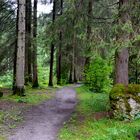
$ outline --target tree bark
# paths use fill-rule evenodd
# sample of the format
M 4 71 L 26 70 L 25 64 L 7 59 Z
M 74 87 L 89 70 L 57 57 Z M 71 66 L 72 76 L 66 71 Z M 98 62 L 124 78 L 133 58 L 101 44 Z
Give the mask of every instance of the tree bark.
M 25 2 L 26 4 L 25 0 L 19 0 L 18 3 L 19 5 L 18 16 L 19 14 L 18 19 L 18 31 L 17 46 L 18 46 L 17 49 L 17 53 L 16 68 L 16 84 L 15 93 L 21 96 L 23 95 L 24 91 L 24 72 L 25 68 L 24 70 L 25 66 Z
M 128 67 L 129 55 L 128 48 L 122 48 L 116 51 L 115 60 L 116 64 L 115 62 L 116 67 L 115 72 L 115 82 L 116 84 L 120 83 L 126 85 L 128 85 Z M 120 10 L 119 15 L 119 24 L 123 25 L 129 22 L 130 20 L 129 12 L 127 11 L 129 7 L 128 8 L 129 4 L 129 0 L 120 0 L 119 3 L 119 12 Z M 129 41 L 130 33 L 129 33 L 125 31 L 121 31 L 118 36 L 118 40 L 119 44 L 121 42 L 125 42 Z M 125 6 L 125 10 L 124 8 Z
M 69 83 L 74 83 L 76 79 L 74 78 L 76 78 L 75 73 L 76 75 L 75 61 L 75 54 L 76 40 L 75 41 L 76 37 L 75 39 L 76 35 L 75 37 L 76 34 L 74 30 L 73 36 L 72 49 L 71 59 L 71 63 L 70 72 Z M 73 23 L 73 27 L 75 24 L 74 23 L 75 21 Z
M 61 85 L 61 70 L 62 56 L 62 32 L 60 32 L 59 38 L 60 42 L 58 50 L 57 58 L 56 62 L 57 60 L 57 84 L 60 85 Z
M 36 40 L 37 34 L 37 6 L 38 0 L 34 0 L 34 6 L 33 21 L 33 37 L 34 41 L 33 46 L 33 88 L 35 88 L 39 87 L 38 78 L 37 62 L 37 44 Z
M 123 49 L 119 51 L 116 51 L 116 64 L 115 62 L 116 65 L 116 69 L 115 67 L 116 71 L 116 75 L 115 73 L 116 79 L 115 83 L 118 84 L 119 83 L 123 84 L 128 85 L 128 58 L 129 56 L 128 49 L 126 48 Z
M 53 72 L 54 58 L 54 43 L 53 41 L 51 45 L 50 56 L 50 67 L 49 80 L 49 86 L 53 86 Z M 56 0 L 54 0 L 53 3 L 53 13 L 52 22 L 54 23 L 55 22 L 56 14 Z
M 87 32 L 87 41 L 90 41 L 92 32 L 91 22 L 93 9 L 93 0 L 89 0 L 88 3 L 88 19 Z M 85 60 L 85 68 L 89 68 L 88 67 L 90 63 L 90 56 L 87 56 Z M 91 49 L 90 45 L 88 49 L 87 50 L 89 54 L 91 50 Z
M 17 11 L 16 24 L 16 42 L 14 52 L 14 57 L 13 70 L 13 89 L 12 87 L 13 91 L 13 94 L 17 94 L 15 93 L 16 83 L 16 69 L 17 57 L 17 53 L 18 43 L 17 45 L 18 38 L 17 40 L 18 34 L 18 27 L 19 13 L 19 2 L 18 4 Z
M 25 50 L 25 84 L 28 84 L 28 82 L 32 82 L 32 73 L 31 66 L 32 68 L 31 57 L 31 25 L 32 11 L 32 7 L 31 0 L 26 0 L 26 35 Z
M 56 63 L 57 61 L 57 84 L 60 85 L 61 85 L 61 69 L 62 65 L 61 67 L 62 59 L 62 31 L 60 31 L 59 38 L 60 44 L 59 45 L 57 57 Z M 63 13 L 63 0 L 59 1 L 61 2 L 60 4 L 61 12 L 60 10 L 60 15 L 64 14 Z

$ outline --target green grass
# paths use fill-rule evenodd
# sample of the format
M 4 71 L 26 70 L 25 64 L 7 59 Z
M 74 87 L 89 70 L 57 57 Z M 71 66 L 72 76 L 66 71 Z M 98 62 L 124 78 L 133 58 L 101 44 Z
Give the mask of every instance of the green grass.
M 105 111 L 109 110 L 109 95 L 107 94 L 100 94 L 94 93 L 88 90 L 88 87 L 87 89 L 84 85 L 83 87 L 77 88 L 78 97 L 80 102 L 80 103 L 77 107 L 78 112 L 84 113 L 86 116 L 87 112 L 89 114 L 94 112 L 98 112 Z
M 6 140 L 6 138 L 2 136 L 0 136 L 0 140 Z
M 45 88 L 43 89 L 37 89 L 27 88 L 25 94 L 27 96 L 22 97 L 15 95 L 14 96 L 10 94 L 11 95 L 7 95 L 2 98 L 2 100 L 6 100 L 20 103 L 24 103 L 28 104 L 35 105 L 39 104 L 53 97 L 55 89 L 50 89 L 52 88 L 48 89 L 50 88 L 46 89 Z
M 83 86 L 84 87 L 77 88 L 77 90 L 79 102 L 77 106 L 76 110 L 72 117 L 68 123 L 64 124 L 64 128 L 60 131 L 59 138 L 61 140 L 135 140 L 136 133 L 140 130 L 140 120 L 137 120 L 133 122 L 123 122 L 112 119 L 106 118 L 97 121 L 94 117 L 95 112 L 103 112 L 108 110 L 109 108 L 109 99 L 108 94 L 95 94 L 89 91 L 88 90 L 87 88 Z

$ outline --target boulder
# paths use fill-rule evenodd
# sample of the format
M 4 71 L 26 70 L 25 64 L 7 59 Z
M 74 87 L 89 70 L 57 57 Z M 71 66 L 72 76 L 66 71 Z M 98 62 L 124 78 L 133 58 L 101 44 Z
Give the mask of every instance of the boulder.
M 121 84 L 118 84 L 114 86 L 110 93 L 110 100 L 111 110 L 114 118 L 121 120 L 134 120 L 140 118 L 140 85 L 131 85 L 133 84 L 126 86 L 125 86 Z

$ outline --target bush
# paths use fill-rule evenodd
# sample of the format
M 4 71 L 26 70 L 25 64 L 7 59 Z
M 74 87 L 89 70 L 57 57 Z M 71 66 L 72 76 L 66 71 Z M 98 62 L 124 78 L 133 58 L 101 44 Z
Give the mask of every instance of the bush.
M 111 86 L 112 80 L 110 77 L 112 71 L 112 67 L 109 65 L 108 65 L 107 61 L 102 59 L 101 57 L 97 56 L 91 63 L 89 67 L 86 71 L 85 74 L 86 80 L 85 82 L 89 88 L 91 90 L 95 92 L 107 92 L 109 91 Z

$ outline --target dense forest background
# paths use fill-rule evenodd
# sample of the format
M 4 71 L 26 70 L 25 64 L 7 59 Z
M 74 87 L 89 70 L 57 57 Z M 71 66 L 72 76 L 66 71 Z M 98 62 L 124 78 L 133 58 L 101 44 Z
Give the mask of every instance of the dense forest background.
M 139 1 L 126 2 L 113 0 L 93 1 L 81 1 L 83 0 L 75 1 L 74 0 L 68 1 L 58 0 L 53 2 L 53 11 L 49 14 L 40 14 L 36 19 L 34 3 L 33 2 L 31 8 L 31 1 L 27 1 L 26 14 L 26 22 L 25 65 L 25 84 L 32 84 L 34 72 L 34 61 L 37 57 L 38 61 L 37 65 L 39 82 L 40 85 L 47 84 L 51 86 L 54 84 L 60 84 L 73 83 L 79 81 L 83 81 L 88 85 L 91 90 L 96 90 L 100 92 L 103 90 L 107 90 L 114 83 L 121 82 L 127 84 L 129 79 L 129 83 L 139 83 L 140 81 L 139 77 L 140 73 L 139 64 L 139 11 Z M 1 6 L 0 17 L 1 26 L 0 43 L 1 50 L 0 55 L 1 56 L 0 63 L 1 86 L 12 86 L 13 80 L 14 60 L 17 47 L 16 43 L 17 37 L 17 26 L 16 22 L 18 17 L 17 12 L 18 6 L 16 1 L 5 0 L 0 2 Z M 52 1 L 39 1 L 40 4 L 50 4 Z M 129 59 L 129 62 L 122 62 L 126 59 Z M 128 72 L 129 78 L 126 76 Z

